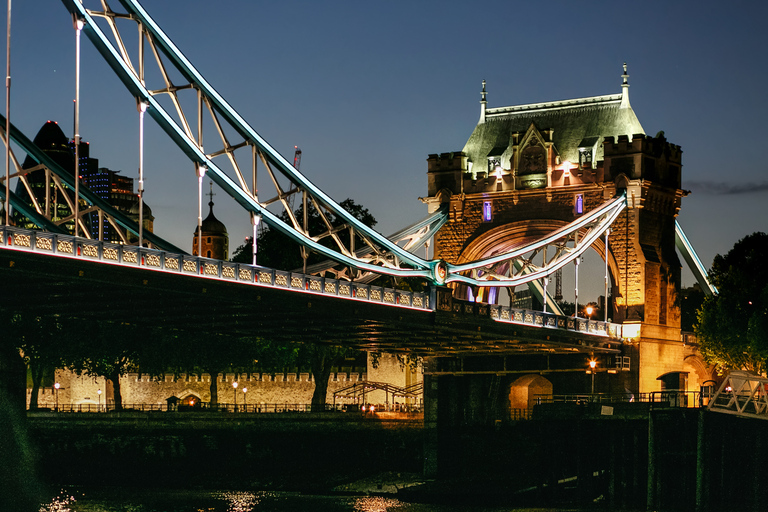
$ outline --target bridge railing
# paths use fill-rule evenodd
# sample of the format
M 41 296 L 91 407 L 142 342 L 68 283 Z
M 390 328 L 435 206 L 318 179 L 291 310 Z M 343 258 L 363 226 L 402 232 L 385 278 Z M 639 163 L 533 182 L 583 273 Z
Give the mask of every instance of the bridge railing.
M 533 398 L 535 405 L 546 403 L 572 403 L 585 405 L 591 403 L 596 403 L 608 405 L 619 403 L 643 403 L 648 404 L 653 408 L 673 408 L 706 407 L 712 394 L 700 391 L 666 390 L 646 393 L 588 394 L 537 395 Z
M 192 275 L 204 278 L 317 294 L 398 307 L 432 310 L 434 303 L 429 294 L 399 290 L 257 266 L 173 253 L 136 246 L 112 243 L 42 231 L 28 230 L 0 225 L 0 246 L 9 249 L 86 260 L 176 274 Z
M 189 412 L 234 413 L 241 414 L 308 413 L 312 411 L 312 403 L 267 403 L 245 404 L 221 403 L 214 406 L 208 403 L 197 404 L 193 406 L 180 404 L 143 404 L 123 404 L 122 412 Z M 51 412 L 60 413 L 108 413 L 117 411 L 114 404 L 60 404 L 56 407 L 43 407 L 29 411 L 43 413 Z M 365 404 L 367 410 L 373 405 L 376 412 L 386 412 L 417 413 L 421 412 L 421 407 L 415 404 L 394 404 Z M 361 405 L 357 403 L 326 403 L 324 412 L 364 412 Z
M 491 318 L 498 321 L 528 325 L 545 328 L 557 329 L 577 332 L 617 339 L 622 338 L 621 324 L 592 320 L 587 318 L 564 316 L 539 311 L 520 309 L 496 305 L 489 306 Z

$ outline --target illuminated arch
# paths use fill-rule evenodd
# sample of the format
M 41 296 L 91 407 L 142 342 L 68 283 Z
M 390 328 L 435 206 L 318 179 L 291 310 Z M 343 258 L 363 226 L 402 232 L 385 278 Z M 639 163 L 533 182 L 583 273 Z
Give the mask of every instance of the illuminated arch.
M 470 241 L 460 254 L 457 260 L 457 264 L 476 261 L 526 245 L 539 239 L 559 229 L 569 223 L 558 219 L 533 219 L 535 220 L 517 221 L 508 223 L 494 228 L 479 235 Z M 608 257 L 609 274 L 612 288 L 616 286 L 619 273 L 618 265 L 612 251 L 609 249 Z M 605 257 L 605 238 L 598 238 L 591 246 L 600 256 L 604 261 Z M 455 283 L 455 288 L 459 297 L 466 297 L 469 288 L 466 284 Z

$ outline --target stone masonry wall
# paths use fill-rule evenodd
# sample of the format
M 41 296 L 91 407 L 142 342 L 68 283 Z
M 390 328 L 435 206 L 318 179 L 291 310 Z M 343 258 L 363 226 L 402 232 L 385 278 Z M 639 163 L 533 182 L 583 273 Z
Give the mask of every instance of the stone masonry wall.
M 132 373 L 121 378 L 121 392 L 124 405 L 137 404 L 150 404 L 165 405 L 168 397 L 175 396 L 181 400 L 192 394 L 204 402 L 210 402 L 210 375 L 182 375 L 176 378 L 169 374 L 159 381 L 148 376 Z M 308 373 L 296 374 L 252 374 L 247 377 L 244 373 L 238 377 L 237 402 L 251 404 L 310 404 L 315 384 Z M 103 377 L 79 376 L 67 370 L 56 370 L 56 380 L 61 386 L 58 392 L 58 402 L 60 406 L 87 404 L 93 405 L 113 403 L 111 387 Z M 334 392 L 367 378 L 367 374 L 351 373 L 338 373 L 330 377 L 327 402 L 332 403 Z M 233 388 L 234 374 L 219 374 L 218 379 L 218 400 L 220 404 L 234 403 Z M 38 397 L 38 407 L 54 407 L 57 395 L 52 388 L 42 388 Z M 99 401 L 98 389 L 103 392 Z M 247 388 L 247 392 L 243 393 L 243 388 Z

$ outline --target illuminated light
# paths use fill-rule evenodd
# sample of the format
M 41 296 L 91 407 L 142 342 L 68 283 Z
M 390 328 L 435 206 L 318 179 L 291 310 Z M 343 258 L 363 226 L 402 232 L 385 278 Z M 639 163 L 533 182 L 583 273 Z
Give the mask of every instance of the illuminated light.
M 238 386 L 238 382 L 236 380 L 235 383 L 234 381 L 232 385 L 235 390 Z
M 634 323 L 624 323 L 622 326 L 622 337 L 626 339 L 635 339 L 640 337 L 641 331 L 641 326 L 639 322 Z
M 488 222 L 492 220 L 492 201 L 484 201 L 483 204 L 483 221 Z
M 597 361 L 593 359 L 589 361 L 589 364 L 590 368 L 594 369 L 596 367 L 597 363 Z
M 564 177 L 569 177 L 571 164 L 569 161 L 564 161 L 562 165 L 563 169 Z

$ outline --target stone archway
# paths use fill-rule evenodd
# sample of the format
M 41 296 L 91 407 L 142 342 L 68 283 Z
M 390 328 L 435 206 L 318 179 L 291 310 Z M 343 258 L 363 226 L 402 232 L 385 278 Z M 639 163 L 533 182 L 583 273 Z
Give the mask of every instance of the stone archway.
M 529 244 L 546 236 L 568 224 L 564 221 L 555 219 L 535 219 L 523 221 L 511 222 L 491 229 L 475 237 L 461 252 L 456 263 L 459 264 L 479 260 Z M 613 252 L 609 250 L 608 255 L 608 262 L 611 287 L 613 288 L 616 283 L 616 278 L 619 274 L 619 268 Z M 605 256 L 605 239 L 601 237 L 594 242 L 592 247 L 604 262 Z M 468 297 L 468 289 L 466 285 L 460 284 L 456 286 L 455 297 L 464 299 Z M 498 303 L 498 298 L 490 293 L 480 297 L 486 298 L 490 296 L 493 300 L 483 300 L 483 302 Z
M 511 383 L 508 394 L 510 411 L 512 413 L 523 410 L 530 411 L 536 403 L 538 395 L 552 395 L 553 391 L 552 383 L 548 379 L 538 374 L 529 374 L 520 377 Z

